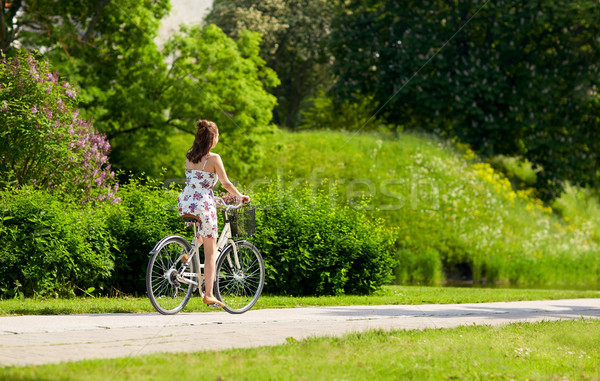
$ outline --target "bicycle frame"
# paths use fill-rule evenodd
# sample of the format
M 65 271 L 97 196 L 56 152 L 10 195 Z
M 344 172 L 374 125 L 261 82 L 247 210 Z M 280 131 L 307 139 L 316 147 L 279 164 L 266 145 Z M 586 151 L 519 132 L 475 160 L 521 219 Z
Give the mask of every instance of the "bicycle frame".
M 199 234 L 201 221 L 194 215 L 182 215 L 184 222 L 192 223 L 194 236 L 191 242 L 179 235 L 169 235 L 160 240 L 151 252 L 146 273 L 146 289 L 151 303 L 160 314 L 169 315 L 177 313 L 185 307 L 193 293 L 198 289 L 200 296 L 205 296 L 206 274 L 206 263 L 201 263 L 200 250 L 202 240 Z M 213 290 L 217 299 L 222 302 L 225 312 L 236 314 L 243 313 L 252 308 L 260 296 L 264 285 L 265 269 L 263 258 L 257 248 L 246 240 L 233 237 L 236 221 L 230 218 L 230 210 L 242 206 L 241 202 L 238 206 L 227 205 L 223 213 L 224 221 L 222 230 L 218 239 L 209 241 L 219 250 L 214 253 L 215 278 Z M 215 198 L 223 204 L 223 199 Z
M 204 280 L 203 270 L 206 264 L 200 262 L 200 258 L 198 241 L 197 228 L 196 224 L 193 224 L 194 233 L 194 237 L 191 243 L 191 254 L 186 261 L 186 265 L 177 276 L 178 281 L 200 287 Z M 227 211 L 234 206 L 229 205 L 225 211 L 225 217 L 224 226 L 216 245 L 217 253 L 220 254 L 228 244 L 232 246 L 236 268 L 241 268 L 238 255 L 237 254 L 237 248 L 231 234 L 231 227 L 227 215 Z M 194 261 L 194 267 L 198 272 L 189 272 L 185 271 L 192 261 Z M 227 259 L 231 267 L 233 267 L 233 263 L 230 255 Z M 182 254 L 178 260 L 183 261 L 185 254 Z M 198 282 L 193 281 L 194 277 Z

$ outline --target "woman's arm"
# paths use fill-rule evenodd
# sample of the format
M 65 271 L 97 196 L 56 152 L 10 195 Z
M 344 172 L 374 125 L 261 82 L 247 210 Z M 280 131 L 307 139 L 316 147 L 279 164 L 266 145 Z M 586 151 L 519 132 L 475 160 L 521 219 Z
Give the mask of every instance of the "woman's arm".
M 221 157 L 217 154 L 215 154 L 216 158 L 215 162 L 215 166 L 216 172 L 219 178 L 219 180 L 225 189 L 236 197 L 241 199 L 245 203 L 249 202 L 249 196 L 241 194 L 236 188 L 229 180 L 226 173 Z

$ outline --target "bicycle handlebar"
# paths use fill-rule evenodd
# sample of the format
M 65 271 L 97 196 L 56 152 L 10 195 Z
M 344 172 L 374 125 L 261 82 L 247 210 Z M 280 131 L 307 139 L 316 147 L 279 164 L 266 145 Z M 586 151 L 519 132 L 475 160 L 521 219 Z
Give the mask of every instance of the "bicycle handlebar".
M 226 206 L 226 211 L 228 211 L 231 209 L 235 209 L 240 208 L 243 204 L 243 202 L 238 203 L 240 204 L 234 205 L 229 205 L 225 204 L 224 200 L 220 197 L 216 197 L 215 195 L 214 199 L 220 201 L 222 205 Z

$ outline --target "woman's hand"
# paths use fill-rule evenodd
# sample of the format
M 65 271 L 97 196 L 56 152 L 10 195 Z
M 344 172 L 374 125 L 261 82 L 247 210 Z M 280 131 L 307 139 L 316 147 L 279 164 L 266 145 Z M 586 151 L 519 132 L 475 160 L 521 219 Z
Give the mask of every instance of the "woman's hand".
M 240 197 L 243 204 L 249 203 L 250 197 L 246 195 L 243 195 Z

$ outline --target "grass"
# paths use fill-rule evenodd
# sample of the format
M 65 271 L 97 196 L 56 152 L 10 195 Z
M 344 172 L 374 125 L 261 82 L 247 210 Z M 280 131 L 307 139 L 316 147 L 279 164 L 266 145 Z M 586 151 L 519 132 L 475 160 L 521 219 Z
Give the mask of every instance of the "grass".
M 521 287 L 600 288 L 600 242 L 596 224 L 592 224 L 589 216 L 582 216 L 583 222 L 572 216 L 567 220 L 554 213 L 529 191 L 515 191 L 507 178 L 477 157 L 464 145 L 454 145 L 431 136 L 404 133 L 396 137 L 373 134 L 355 134 L 326 131 L 313 131 L 298 133 L 279 131 L 272 139 L 263 167 L 242 177 L 233 177 L 252 191 L 266 181 L 280 180 L 284 186 L 294 187 L 302 180 L 329 193 L 331 187 L 338 190 L 337 202 L 366 210 L 374 217 L 381 217 L 398 232 L 396 242 L 399 265 L 395 273 L 400 282 L 412 281 L 419 284 L 441 284 L 446 274 L 464 271 L 466 276 L 484 284 L 517 285 Z
M 541 300 L 583 298 L 600 298 L 600 291 L 510 289 L 503 288 L 431 287 L 409 286 L 386 286 L 371 296 L 346 295 L 338 296 L 302 297 L 262 295 L 254 309 L 273 308 L 290 308 L 314 306 L 377 305 L 420 304 L 437 303 L 441 304 L 460 303 L 471 303 L 526 300 Z M 155 312 L 147 298 L 143 297 L 122 297 L 120 298 L 84 298 L 62 299 L 14 299 L 0 300 L 0 316 L 17 315 L 80 314 L 105 313 L 124 313 Z M 196 296 L 191 299 L 183 312 L 193 312 L 214 311 L 201 303 L 201 299 Z
M 375 331 L 347 335 L 341 338 L 315 338 L 299 341 L 289 337 L 287 344 L 279 346 L 176 354 L 159 354 L 140 357 L 109 360 L 95 360 L 31 367 L 12 367 L 0 369 L 0 379 L 23 380 L 37 379 L 90 380 L 202 379 L 207 380 L 361 380 L 384 379 L 421 380 L 599 380 L 600 371 L 600 320 L 581 320 L 572 321 L 519 323 L 500 327 L 482 326 L 467 326 L 458 328 L 417 331 Z

